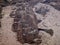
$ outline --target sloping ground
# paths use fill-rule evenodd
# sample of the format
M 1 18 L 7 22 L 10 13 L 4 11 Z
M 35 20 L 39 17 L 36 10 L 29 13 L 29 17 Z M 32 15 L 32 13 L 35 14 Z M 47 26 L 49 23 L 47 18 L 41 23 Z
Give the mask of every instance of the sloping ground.
M 52 7 L 48 5 L 49 11 L 50 12 L 47 12 L 45 17 L 44 17 L 40 14 L 36 14 L 38 19 L 42 19 L 42 22 L 38 24 L 38 27 L 46 29 L 44 28 L 46 28 L 50 29 L 51 27 L 54 31 L 54 35 L 52 37 L 48 34 L 45 32 L 41 31 L 40 34 L 41 36 L 42 34 L 42 43 L 39 45 L 60 45 L 60 34 L 59 36 L 60 30 L 59 32 L 60 28 L 60 12 L 55 9 Z M 23 45 L 17 41 L 16 37 L 16 33 L 15 33 L 11 30 L 11 26 L 13 22 L 13 18 L 10 18 L 9 15 L 10 14 L 12 10 L 11 11 L 11 6 L 8 6 L 4 8 L 3 11 L 4 16 L 3 17 L 1 23 L 2 21 L 2 28 L 0 30 L 0 45 Z M 45 6 L 47 6 L 43 4 L 39 5 L 42 6 L 40 5 Z M 26 44 L 24 45 L 28 45 L 30 44 Z M 37 6 L 37 7 L 41 8 L 38 6 Z

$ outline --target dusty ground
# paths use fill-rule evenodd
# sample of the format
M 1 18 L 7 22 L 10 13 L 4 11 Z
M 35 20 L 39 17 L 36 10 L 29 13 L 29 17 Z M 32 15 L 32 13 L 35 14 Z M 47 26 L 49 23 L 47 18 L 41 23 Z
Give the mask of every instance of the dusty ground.
M 38 19 L 42 19 L 43 21 L 42 22 L 38 24 L 38 27 L 40 27 L 40 28 L 48 28 L 48 29 L 52 28 L 54 30 L 54 35 L 52 37 L 48 34 L 42 31 L 40 33 L 42 35 L 42 43 L 40 45 L 60 45 L 60 35 L 59 34 L 60 32 L 59 30 L 60 30 L 60 11 L 59 11 L 48 5 L 48 7 L 50 11 L 49 12 L 48 11 L 45 17 L 41 16 L 41 14 L 36 14 Z M 1 21 L 2 22 L 2 28 L 0 29 L 0 45 L 23 45 L 17 41 L 17 39 L 16 39 L 16 33 L 12 32 L 12 30 L 11 30 L 11 26 L 13 22 L 13 19 L 9 17 L 9 14 L 11 13 L 12 10 L 11 9 L 12 9 L 11 6 L 7 6 L 7 7 L 3 8 L 3 14 L 4 14 L 3 19 Z M 29 45 L 29 44 L 25 44 L 25 45 Z M 43 4 L 40 4 L 44 6 Z M 45 5 L 46 6 L 46 5 Z M 38 6 L 37 6 L 38 7 Z

